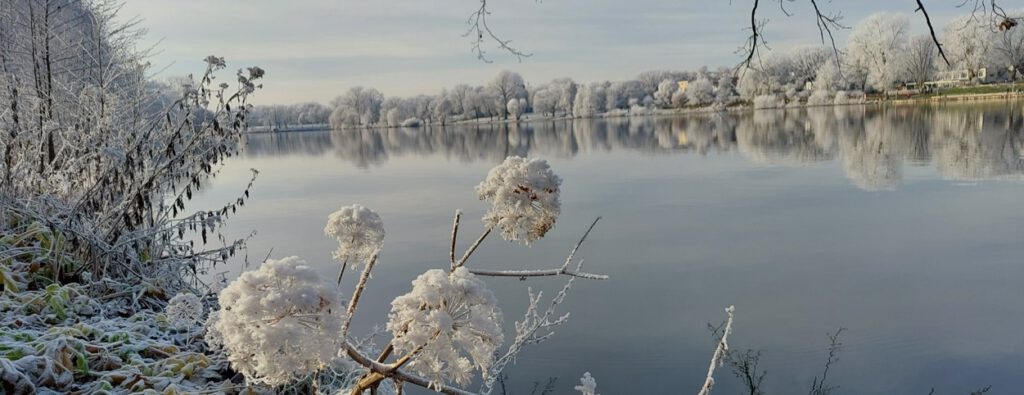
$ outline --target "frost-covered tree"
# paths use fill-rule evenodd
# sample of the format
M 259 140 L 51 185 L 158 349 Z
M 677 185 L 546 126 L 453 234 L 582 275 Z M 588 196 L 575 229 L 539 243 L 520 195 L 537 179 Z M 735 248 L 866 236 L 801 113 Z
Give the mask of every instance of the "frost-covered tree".
M 853 67 L 864 69 L 867 73 L 867 85 L 879 91 L 889 89 L 896 79 L 896 74 L 900 67 L 899 63 L 900 53 L 906 45 L 909 26 L 909 21 L 906 16 L 888 13 L 876 13 L 857 24 L 851 32 L 847 49 L 849 52 Z
M 591 117 L 598 114 L 603 109 L 602 104 L 604 96 L 600 85 L 596 84 L 587 84 L 580 86 L 574 101 L 573 114 L 577 117 Z
M 966 70 L 971 78 L 976 77 L 979 70 L 990 65 L 990 57 L 993 44 L 998 41 L 993 36 L 992 28 L 987 24 L 987 19 L 968 14 L 955 18 L 945 26 L 942 36 L 943 48 L 949 59 L 951 68 L 955 70 Z
M 905 49 L 901 53 L 900 61 L 903 79 L 915 83 L 917 87 L 922 87 L 924 83 L 932 79 L 936 70 L 935 62 L 938 56 L 937 50 L 931 37 L 924 35 L 912 37 Z
M 535 113 L 547 114 L 554 116 L 556 112 L 560 108 L 559 103 L 561 93 L 558 88 L 558 87 L 550 85 L 544 85 L 533 93 L 532 96 L 533 109 Z
M 709 104 L 715 101 L 715 96 L 714 87 L 711 81 L 705 76 L 703 75 L 696 80 L 689 83 L 685 93 L 688 102 L 695 105 L 704 105 Z
M 330 122 L 333 127 L 338 128 L 349 126 L 368 126 L 377 123 L 380 119 L 381 109 L 384 99 L 383 95 L 375 89 L 358 86 L 352 88 L 344 95 L 337 98 L 332 102 L 333 110 L 330 118 Z
M 812 85 L 816 91 L 821 91 L 832 92 L 846 88 L 840 68 L 835 62 L 830 60 L 824 63 L 816 72 Z
M 664 79 L 658 83 L 655 91 L 652 96 L 657 106 L 661 108 L 668 108 L 672 106 L 672 98 L 678 89 L 678 82 L 672 79 Z
M 757 96 L 773 92 L 773 84 L 771 83 L 767 74 L 754 68 L 744 67 L 738 71 L 738 80 L 736 88 L 742 98 L 750 100 Z
M 731 102 L 736 93 L 733 81 L 733 77 L 731 73 L 720 73 L 720 77 L 715 89 L 715 103 L 726 104 Z
M 525 107 L 525 100 L 523 99 L 512 98 L 507 102 L 506 107 L 507 115 L 511 117 L 514 120 L 518 120 L 522 114 Z
M 507 105 L 511 99 L 525 98 L 527 94 L 526 87 L 522 76 L 517 73 L 506 70 L 501 70 L 492 80 L 488 85 L 488 89 L 494 97 L 495 105 L 498 110 L 498 114 L 504 119 L 508 119 Z

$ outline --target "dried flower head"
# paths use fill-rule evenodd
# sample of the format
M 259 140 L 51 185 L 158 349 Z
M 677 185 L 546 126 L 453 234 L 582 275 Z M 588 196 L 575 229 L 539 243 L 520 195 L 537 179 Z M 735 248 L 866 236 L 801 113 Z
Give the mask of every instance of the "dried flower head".
M 335 238 L 339 244 L 339 248 L 334 254 L 334 258 L 340 261 L 347 258 L 351 261 L 353 269 L 366 261 L 376 251 L 381 248 L 385 235 L 383 223 L 379 215 L 375 212 L 359 204 L 344 207 L 329 215 L 324 231 L 326 235 Z
M 505 240 L 518 241 L 528 244 L 544 236 L 553 226 L 560 212 L 559 189 L 562 180 L 553 173 L 546 161 L 541 159 L 527 159 L 516 156 L 507 157 L 504 162 L 490 170 L 485 180 L 476 187 L 479 197 L 492 203 L 491 209 L 483 216 L 483 221 L 489 226 L 499 228 Z
M 412 291 L 393 300 L 387 328 L 394 337 L 393 344 L 398 355 L 407 355 L 422 348 L 419 353 L 408 365 L 408 369 L 426 377 L 436 384 L 453 381 L 461 385 L 469 384 L 474 369 L 487 370 L 493 361 L 495 349 L 503 343 L 503 334 L 501 330 L 502 314 L 496 303 L 496 298 L 486 287 L 484 283 L 463 266 L 451 273 L 438 269 L 429 270 L 413 281 Z
M 204 307 L 201 301 L 195 294 L 189 293 L 179 293 L 169 301 L 165 311 L 166 316 L 171 324 L 176 327 L 191 327 L 201 321 L 204 311 Z
M 203 59 L 207 63 L 208 67 L 214 70 L 218 70 L 223 68 L 226 66 L 225 57 L 218 57 L 214 55 L 210 55 Z
M 221 311 L 211 315 L 207 338 L 221 344 L 233 368 L 244 375 L 248 381 L 274 386 L 288 383 L 318 371 L 335 357 L 340 347 L 340 332 L 345 309 L 341 304 L 337 287 L 321 278 L 317 272 L 298 257 L 289 257 L 279 260 L 268 260 L 257 270 L 244 273 L 225 288 L 220 294 Z

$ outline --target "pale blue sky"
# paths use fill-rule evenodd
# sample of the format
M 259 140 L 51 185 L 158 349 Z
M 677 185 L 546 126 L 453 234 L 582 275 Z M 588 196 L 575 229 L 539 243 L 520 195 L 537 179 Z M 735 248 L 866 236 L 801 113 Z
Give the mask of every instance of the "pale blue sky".
M 458 83 L 482 84 L 502 68 L 518 71 L 532 84 L 568 76 L 580 81 L 623 80 L 649 69 L 694 69 L 701 66 L 735 65 L 741 57 L 733 52 L 745 41 L 751 0 L 665 0 L 491 0 L 491 28 L 534 56 L 520 62 L 490 45 L 491 65 L 477 60 L 464 33 L 466 19 L 478 4 L 476 0 L 296 1 L 158 0 L 129 0 L 122 13 L 144 17 L 144 26 L 149 29 L 146 44 L 159 43 L 160 51 L 153 60 L 158 69 L 169 65 L 162 76 L 183 75 L 201 70 L 201 59 L 210 54 L 227 57 L 229 67 L 258 65 L 268 70 L 264 89 L 256 100 L 261 103 L 325 102 L 354 85 L 373 86 L 387 95 L 410 95 L 435 92 Z M 776 1 L 762 1 L 763 16 L 770 20 L 766 33 L 769 45 L 776 50 L 820 43 L 808 0 L 797 0 L 786 7 L 794 16 L 784 17 Z M 821 6 L 841 11 L 848 26 L 877 11 L 902 12 L 910 16 L 915 34 L 927 31 L 913 0 L 836 0 Z M 956 1 L 932 1 L 929 8 L 938 27 L 963 10 L 956 9 Z M 849 31 L 839 32 L 841 43 Z

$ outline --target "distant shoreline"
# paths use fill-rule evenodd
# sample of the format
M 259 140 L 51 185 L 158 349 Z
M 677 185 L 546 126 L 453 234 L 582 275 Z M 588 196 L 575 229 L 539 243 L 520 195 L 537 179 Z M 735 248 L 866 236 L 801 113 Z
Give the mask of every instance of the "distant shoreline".
M 1014 101 L 1024 99 L 1024 90 L 1018 90 L 1000 92 L 943 94 L 920 95 L 902 98 L 878 98 L 868 99 L 862 102 L 853 102 L 841 104 L 809 105 L 805 102 L 795 105 L 755 109 L 749 101 L 723 108 L 713 106 L 677 109 L 649 109 L 639 114 L 623 110 L 602 113 L 584 117 L 542 115 L 530 113 L 517 120 L 509 119 L 478 118 L 471 120 L 463 120 L 446 123 L 433 123 L 410 127 L 376 125 L 340 129 L 345 130 L 380 129 L 416 129 L 443 126 L 493 125 L 575 120 L 576 119 L 595 119 L 697 115 L 720 113 L 735 113 L 762 110 L 780 110 L 822 108 L 863 105 L 879 105 L 938 104 L 950 102 Z M 257 134 L 267 134 L 324 131 L 336 130 L 328 124 L 318 124 L 314 125 L 297 125 L 281 127 L 268 127 L 264 126 L 252 127 L 246 133 Z

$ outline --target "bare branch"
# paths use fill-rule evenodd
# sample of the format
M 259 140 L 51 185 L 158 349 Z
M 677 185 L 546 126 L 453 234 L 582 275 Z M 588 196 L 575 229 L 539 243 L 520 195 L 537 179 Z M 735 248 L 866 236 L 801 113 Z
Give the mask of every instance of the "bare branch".
M 483 49 L 483 44 L 485 41 L 485 35 L 497 43 L 498 48 L 513 55 L 521 62 L 523 58 L 532 56 L 532 54 L 523 52 L 511 45 L 512 40 L 504 40 L 492 31 L 488 23 L 487 18 L 490 14 L 488 7 L 487 0 L 480 0 L 480 5 L 477 10 L 471 13 L 467 20 L 468 30 L 462 35 L 465 37 L 472 37 L 472 51 L 477 54 L 478 59 L 487 63 L 493 62 L 487 58 L 486 53 Z
M 943 59 L 947 66 L 951 64 L 944 51 L 942 45 L 939 40 L 934 29 L 928 13 L 922 1 L 923 0 L 916 0 L 918 6 L 915 12 L 920 11 L 924 17 L 929 30 L 930 35 L 937 48 L 939 53 Z

